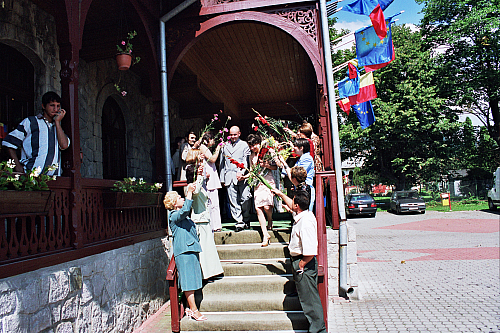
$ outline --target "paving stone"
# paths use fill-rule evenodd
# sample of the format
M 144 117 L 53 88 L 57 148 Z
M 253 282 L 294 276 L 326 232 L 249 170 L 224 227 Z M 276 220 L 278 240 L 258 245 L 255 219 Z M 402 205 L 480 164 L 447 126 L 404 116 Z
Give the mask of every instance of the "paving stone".
M 375 218 L 352 218 L 347 223 L 355 229 L 358 254 L 358 275 L 361 300 L 331 304 L 329 308 L 330 332 L 343 332 L 331 324 L 336 323 L 338 328 L 350 326 L 344 325 L 347 321 L 355 322 L 359 333 L 373 325 L 381 332 L 499 332 L 500 303 L 499 250 L 498 216 L 487 212 L 457 212 L 445 213 L 428 211 L 423 215 L 396 215 L 380 211 Z M 492 219 L 497 221 L 495 226 Z

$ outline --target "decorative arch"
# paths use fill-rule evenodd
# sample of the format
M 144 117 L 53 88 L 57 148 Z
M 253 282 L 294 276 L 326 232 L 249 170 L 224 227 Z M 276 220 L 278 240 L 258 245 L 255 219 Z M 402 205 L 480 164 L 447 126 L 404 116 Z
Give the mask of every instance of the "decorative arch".
M 285 18 L 278 15 L 260 12 L 246 11 L 242 12 L 219 15 L 199 24 L 199 25 L 177 43 L 168 58 L 167 63 L 168 83 L 170 84 L 175 70 L 183 57 L 188 51 L 204 33 L 221 25 L 234 22 L 251 21 L 268 24 L 288 33 L 291 37 L 295 38 L 304 49 L 308 55 L 314 68 L 318 84 L 322 84 L 323 80 L 322 66 L 322 62 L 317 43 L 313 38 L 304 31 L 301 27 Z

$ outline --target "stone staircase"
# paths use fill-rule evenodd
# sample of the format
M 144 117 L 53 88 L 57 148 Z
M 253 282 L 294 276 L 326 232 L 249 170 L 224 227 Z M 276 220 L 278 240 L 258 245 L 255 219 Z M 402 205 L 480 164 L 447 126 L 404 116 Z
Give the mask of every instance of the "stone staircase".
M 307 332 L 308 322 L 301 309 L 293 280 L 287 245 L 289 240 L 291 228 L 289 222 L 271 232 L 271 244 L 263 249 L 260 245 L 261 238 L 257 222 L 252 222 L 252 229 L 239 232 L 229 231 L 223 231 L 215 234 L 215 240 L 224 270 L 224 277 L 206 283 L 201 291 L 196 293 L 196 299 L 200 310 L 209 320 L 201 323 L 185 317 L 181 320 L 181 331 L 237 331 L 241 332 L 264 331 L 297 332 Z

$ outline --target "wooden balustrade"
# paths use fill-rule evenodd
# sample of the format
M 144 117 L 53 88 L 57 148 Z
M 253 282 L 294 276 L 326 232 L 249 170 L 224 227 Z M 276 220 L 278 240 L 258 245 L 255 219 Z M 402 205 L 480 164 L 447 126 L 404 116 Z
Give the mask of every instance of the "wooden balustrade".
M 154 238 L 165 236 L 167 227 L 166 212 L 162 205 L 112 209 L 103 207 L 103 195 L 111 188 L 114 181 L 97 179 L 82 179 L 81 201 L 80 205 L 72 205 L 70 201 L 71 182 L 70 178 L 60 177 L 57 180 L 49 183 L 50 190 L 54 193 L 50 207 L 47 213 L 31 213 L 27 214 L 17 213 L 0 214 L 0 279 L 95 254 Z M 72 214 L 71 207 L 81 207 L 77 215 Z M 76 243 L 77 239 L 81 240 L 83 244 L 77 248 Z M 71 221 L 71 216 L 79 216 L 78 221 Z

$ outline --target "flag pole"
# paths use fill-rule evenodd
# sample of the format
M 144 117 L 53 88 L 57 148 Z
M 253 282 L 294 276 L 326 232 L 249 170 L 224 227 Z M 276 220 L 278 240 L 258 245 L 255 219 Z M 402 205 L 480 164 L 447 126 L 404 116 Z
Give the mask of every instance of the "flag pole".
M 325 0 L 320 0 L 320 20 L 324 62 L 325 67 L 324 70 L 326 78 L 326 87 L 328 107 L 331 125 L 331 132 L 335 173 L 337 186 L 337 204 L 341 221 L 346 221 L 346 216 L 344 200 L 344 194 L 342 174 L 340 145 L 338 123 L 338 118 L 335 100 L 334 79 L 332 69 L 332 59 L 330 46 L 328 22 Z

